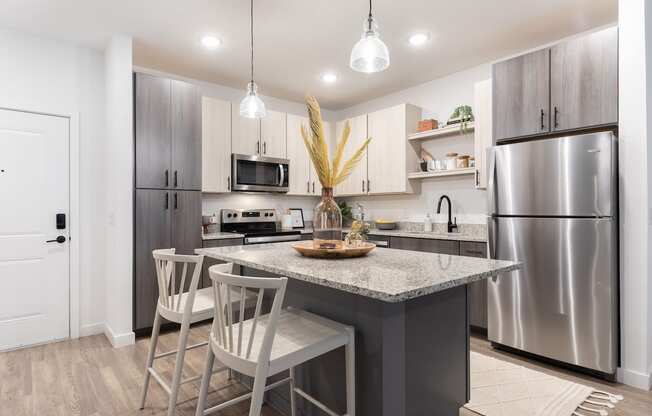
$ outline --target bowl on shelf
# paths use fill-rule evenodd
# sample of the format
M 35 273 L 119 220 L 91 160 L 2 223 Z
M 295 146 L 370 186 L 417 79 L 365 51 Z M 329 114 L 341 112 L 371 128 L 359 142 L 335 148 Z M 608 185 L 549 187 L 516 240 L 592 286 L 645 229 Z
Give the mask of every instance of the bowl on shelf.
M 395 221 L 391 221 L 379 219 L 375 221 L 375 225 L 377 229 L 382 230 L 392 230 L 396 229 L 397 224 Z

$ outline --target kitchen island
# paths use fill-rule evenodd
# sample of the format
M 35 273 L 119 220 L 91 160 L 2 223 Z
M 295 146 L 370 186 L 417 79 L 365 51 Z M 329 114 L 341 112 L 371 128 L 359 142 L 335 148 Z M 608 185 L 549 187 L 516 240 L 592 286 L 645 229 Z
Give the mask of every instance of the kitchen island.
M 246 268 L 289 278 L 284 305 L 301 308 L 356 328 L 356 399 L 358 416 L 457 415 L 460 407 L 469 400 L 469 342 L 467 284 L 519 268 L 519 263 L 440 254 L 378 248 L 365 257 L 355 259 L 325 260 L 302 257 L 291 248 L 292 242 L 243 246 L 197 249 L 197 253 L 221 261 L 232 262 Z M 297 368 L 297 379 L 301 387 L 343 415 L 345 408 L 343 351 L 336 350 Z M 270 402 L 288 414 L 287 392 L 277 388 L 269 397 Z M 317 415 L 320 411 L 302 400 L 299 404 L 302 415 Z

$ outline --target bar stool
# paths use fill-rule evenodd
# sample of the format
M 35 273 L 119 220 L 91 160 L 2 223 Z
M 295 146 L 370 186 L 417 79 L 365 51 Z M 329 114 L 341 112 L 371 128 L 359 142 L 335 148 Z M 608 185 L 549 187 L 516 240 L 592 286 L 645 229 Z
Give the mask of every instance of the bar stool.
M 200 255 L 175 255 L 175 249 L 162 249 L 153 251 L 153 257 L 155 262 L 159 294 L 148 354 L 144 383 L 140 405 L 140 409 L 144 409 L 150 378 L 154 378 L 169 395 L 168 416 L 174 416 L 180 385 L 199 380 L 201 376 L 182 379 L 185 351 L 208 345 L 208 341 L 187 346 L 190 324 L 212 318 L 215 304 L 211 288 L 198 289 L 204 257 Z M 181 325 L 177 350 L 156 354 L 156 349 L 162 318 Z M 168 356 L 176 354 L 176 360 L 171 385 L 169 385 L 153 367 L 154 360 Z M 240 306 L 237 302 L 221 302 L 222 305 L 229 305 L 236 308 Z M 245 294 L 241 310 L 243 310 L 248 299 L 252 299 L 250 295 Z M 191 273 L 188 291 L 184 291 L 188 274 Z M 227 366 L 213 370 L 213 373 L 228 370 Z M 177 280 L 177 272 L 181 268 L 180 280 Z
M 354 328 L 304 311 L 291 308 L 282 309 L 287 282 L 287 277 L 273 278 L 244 277 L 232 275 L 232 264 L 222 264 L 209 267 L 209 273 L 212 283 L 213 295 L 216 300 L 214 318 L 209 337 L 209 347 L 205 364 L 197 407 L 196 416 L 203 416 L 251 398 L 249 416 L 260 416 L 264 392 L 286 383 L 290 385 L 291 408 L 292 416 L 296 416 L 296 394 L 300 395 L 330 416 L 338 416 L 335 412 L 295 385 L 295 367 L 314 358 L 340 347 L 345 346 L 347 416 L 355 416 L 355 368 Z M 253 388 L 251 392 L 206 409 L 206 399 L 215 358 L 233 370 L 254 378 Z M 233 300 L 231 294 L 235 292 L 239 295 L 241 312 L 247 290 L 258 294 L 253 318 L 234 323 L 231 308 L 224 308 L 221 302 L 224 298 L 229 302 Z M 261 315 L 261 306 L 265 290 L 269 290 L 273 296 L 273 303 L 270 314 Z M 289 377 L 267 385 L 266 378 L 289 369 Z

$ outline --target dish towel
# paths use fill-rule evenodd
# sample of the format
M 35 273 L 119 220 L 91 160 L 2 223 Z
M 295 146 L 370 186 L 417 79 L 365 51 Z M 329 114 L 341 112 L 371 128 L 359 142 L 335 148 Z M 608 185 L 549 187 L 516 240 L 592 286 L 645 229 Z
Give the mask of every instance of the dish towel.
M 471 352 L 471 400 L 465 407 L 484 416 L 521 416 L 525 415 L 542 416 L 608 416 L 608 409 L 613 408 L 623 397 L 594 389 L 590 387 L 542 373 L 534 370 L 475 352 Z

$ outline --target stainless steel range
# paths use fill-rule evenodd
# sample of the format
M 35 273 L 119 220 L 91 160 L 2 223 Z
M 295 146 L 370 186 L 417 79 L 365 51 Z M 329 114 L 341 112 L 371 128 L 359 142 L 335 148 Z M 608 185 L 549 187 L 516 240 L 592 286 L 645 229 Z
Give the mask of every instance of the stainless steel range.
M 301 232 L 293 230 L 281 230 L 277 223 L 276 212 L 272 209 L 223 209 L 221 212 L 221 228 L 222 232 L 231 232 L 245 235 L 244 240 L 245 245 L 301 240 Z

